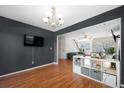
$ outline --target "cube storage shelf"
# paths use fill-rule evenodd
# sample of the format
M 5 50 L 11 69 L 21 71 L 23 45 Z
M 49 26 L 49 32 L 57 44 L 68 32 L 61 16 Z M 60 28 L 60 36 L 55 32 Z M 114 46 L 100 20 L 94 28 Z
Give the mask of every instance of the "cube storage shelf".
M 108 59 L 104 59 L 90 58 L 90 55 L 89 57 L 85 57 L 81 55 L 76 55 L 74 56 L 73 57 L 73 72 L 84 76 L 88 77 L 92 79 L 100 82 L 110 86 L 113 87 L 120 87 L 120 62 L 118 60 Z M 109 68 L 104 65 L 105 62 L 110 64 L 113 63 L 115 64 L 114 68 L 109 65 L 110 66 Z

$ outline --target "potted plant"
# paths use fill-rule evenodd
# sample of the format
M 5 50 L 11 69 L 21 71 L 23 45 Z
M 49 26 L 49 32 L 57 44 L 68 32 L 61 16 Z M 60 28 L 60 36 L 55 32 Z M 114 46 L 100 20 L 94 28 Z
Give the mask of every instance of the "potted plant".
M 104 48 L 107 58 L 112 59 L 113 55 L 116 51 L 115 47 L 110 47 L 108 48 Z
M 84 55 L 85 53 L 83 48 L 79 48 L 79 54 L 80 54 Z

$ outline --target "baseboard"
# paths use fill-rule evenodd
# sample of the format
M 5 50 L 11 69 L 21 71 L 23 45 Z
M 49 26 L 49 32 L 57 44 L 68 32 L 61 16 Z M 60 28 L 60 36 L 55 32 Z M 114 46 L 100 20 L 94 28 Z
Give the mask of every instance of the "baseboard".
M 59 64 L 57 62 L 53 62 L 53 64 Z
M 119 85 L 123 88 L 124 88 L 124 84 Z
M 16 74 L 28 71 L 42 67 L 48 66 L 49 65 L 56 64 L 56 62 L 51 62 L 53 63 L 50 63 L 38 66 L 26 69 L 14 72 L 8 74 L 2 75 L 1 74 L 0 78 L 3 77 L 4 77 Z

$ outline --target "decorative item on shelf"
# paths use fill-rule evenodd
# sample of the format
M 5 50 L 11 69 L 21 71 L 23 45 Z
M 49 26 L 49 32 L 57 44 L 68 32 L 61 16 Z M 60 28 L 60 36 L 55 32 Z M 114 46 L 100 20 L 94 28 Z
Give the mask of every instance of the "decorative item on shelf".
M 106 53 L 104 52 L 99 52 L 99 54 L 102 60 L 103 59 L 106 57 Z
M 111 63 L 109 62 L 104 62 L 103 64 L 106 69 L 110 68 L 111 67 Z
M 80 50 L 78 54 L 86 55 L 85 54 L 84 49 L 82 48 L 80 48 Z
M 52 7 L 50 12 L 49 12 L 45 15 L 47 16 L 43 18 L 43 22 L 49 26 L 53 27 L 51 28 L 56 28 L 60 26 L 64 23 L 64 20 L 62 19 L 62 15 L 56 13 L 56 7 Z
M 96 58 L 100 58 L 100 57 L 99 53 L 96 53 Z
M 113 54 L 117 52 L 116 51 L 115 47 L 112 47 L 108 48 L 104 48 L 106 54 L 106 58 L 111 59 L 113 58 Z
M 96 64 L 96 67 L 99 71 L 101 67 L 101 65 L 100 64 Z
M 116 70 L 116 63 L 111 62 L 111 69 Z
M 91 64 L 92 68 L 94 68 L 98 70 L 102 69 L 101 68 L 101 62 L 95 60 L 91 60 Z
M 92 52 L 91 55 L 92 58 L 101 58 L 99 54 L 100 53 L 94 52 Z
M 91 53 L 91 58 L 95 58 L 96 57 L 96 53 L 94 52 Z

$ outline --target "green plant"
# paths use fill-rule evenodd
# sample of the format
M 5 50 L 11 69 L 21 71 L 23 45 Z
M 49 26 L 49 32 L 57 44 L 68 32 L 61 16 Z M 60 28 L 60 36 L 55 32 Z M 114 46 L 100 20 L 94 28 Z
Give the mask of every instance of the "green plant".
M 106 53 L 106 54 L 110 54 L 111 55 L 115 53 L 116 51 L 115 47 L 112 47 L 108 48 L 104 48 L 104 49 Z
M 84 49 L 82 48 L 80 48 L 80 52 L 84 52 Z
M 79 54 L 83 54 L 84 56 L 85 53 L 83 48 L 79 48 Z

